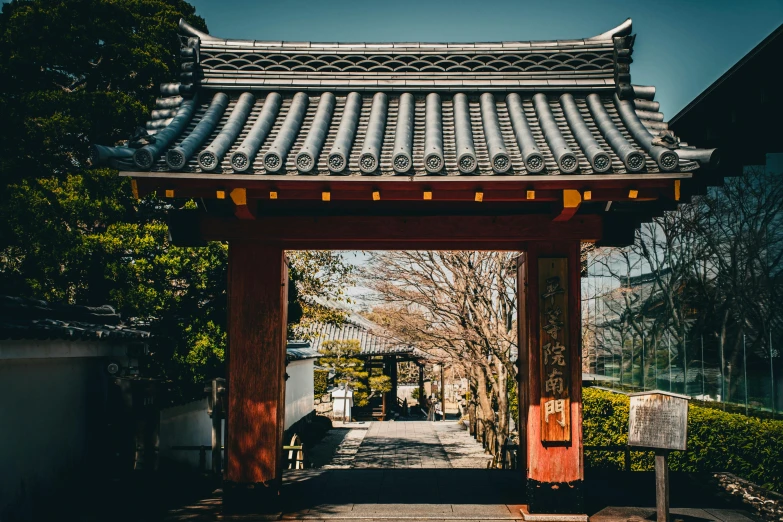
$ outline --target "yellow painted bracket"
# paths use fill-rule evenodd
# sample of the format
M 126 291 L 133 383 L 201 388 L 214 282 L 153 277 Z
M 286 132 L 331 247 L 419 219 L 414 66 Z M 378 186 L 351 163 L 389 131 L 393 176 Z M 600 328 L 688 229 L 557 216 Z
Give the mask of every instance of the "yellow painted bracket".
M 568 221 L 575 215 L 582 201 L 582 195 L 578 190 L 570 189 L 563 189 L 563 200 L 561 212 L 552 221 Z

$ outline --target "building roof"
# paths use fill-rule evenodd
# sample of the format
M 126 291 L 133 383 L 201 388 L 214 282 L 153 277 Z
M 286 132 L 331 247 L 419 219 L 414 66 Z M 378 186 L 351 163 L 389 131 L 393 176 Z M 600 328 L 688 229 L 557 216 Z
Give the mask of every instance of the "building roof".
M 297 340 L 288 340 L 286 347 L 286 357 L 287 361 L 313 359 L 321 357 L 321 354 L 316 349 L 312 347 L 310 342 Z
M 314 324 L 308 332 L 312 337 L 312 349 L 317 351 L 321 350 L 325 342 L 340 340 L 358 340 L 361 348 L 360 356 L 404 355 L 416 359 L 426 359 L 430 357 L 427 353 L 412 346 L 399 342 L 388 335 L 382 327 L 365 318 L 354 313 L 350 313 L 344 323 L 340 325 L 321 323 Z
M 349 176 L 491 176 L 495 179 L 513 179 L 523 175 L 592 174 L 638 175 L 688 172 L 717 161 L 714 151 L 680 147 L 654 102 L 655 88 L 631 85 L 629 67 L 635 39 L 630 20 L 605 33 L 588 39 L 535 42 L 463 43 L 339 43 L 273 42 L 219 39 L 181 23 L 183 69 L 181 82 L 161 85 L 162 94 L 146 125 L 146 135 L 135 137 L 127 147 L 95 147 L 94 159 L 127 171 L 213 175 L 248 174 L 286 179 Z
M 715 91 L 721 88 L 723 84 L 732 78 L 740 74 L 744 68 L 776 42 L 783 34 L 783 23 L 778 28 L 766 37 L 729 69 L 675 115 L 670 121 L 673 125 L 706 99 Z
M 783 24 L 757 45 L 670 120 L 672 128 L 704 146 L 721 148 L 721 164 L 717 173 L 720 177 L 742 175 L 744 167 L 752 165 L 765 165 L 767 154 L 783 152 L 783 131 L 779 123 L 783 115 L 783 99 L 777 95 L 779 83 L 775 70 L 768 65 L 775 62 L 783 52 Z
M 133 328 L 122 324 L 120 316 L 113 308 L 107 305 L 96 307 L 72 305 L 61 305 L 33 299 L 4 296 L 0 296 L 0 339 L 9 339 L 13 340 L 28 339 L 96 340 L 117 342 L 148 340 L 151 336 L 150 332 Z

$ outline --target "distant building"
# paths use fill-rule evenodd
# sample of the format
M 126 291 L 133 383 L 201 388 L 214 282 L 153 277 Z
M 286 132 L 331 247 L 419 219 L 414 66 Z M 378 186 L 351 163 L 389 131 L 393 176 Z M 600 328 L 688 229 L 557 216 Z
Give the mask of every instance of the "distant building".
M 731 68 L 670 120 L 669 125 L 677 134 L 686 136 L 703 147 L 717 147 L 720 151 L 719 175 L 711 179 L 719 180 L 724 176 L 737 176 L 742 174 L 743 167 L 751 165 L 766 165 L 770 154 L 783 153 L 783 98 L 779 94 L 780 87 L 779 70 L 780 57 L 783 53 L 783 24 Z
M 424 369 L 426 360 L 432 356 L 413 346 L 401 342 L 395 339 L 379 325 L 355 313 L 350 313 L 341 325 L 322 323 L 314 323 L 305 334 L 311 339 L 313 350 L 323 351 L 325 343 L 332 341 L 344 341 L 357 340 L 361 350 L 357 357 L 365 360 L 365 367 L 368 371 L 374 368 L 381 368 L 384 375 L 388 375 L 391 379 L 392 389 L 383 399 L 382 403 L 375 408 L 373 415 L 377 417 L 385 417 L 392 411 L 398 409 L 398 387 L 398 364 L 404 362 L 415 363 L 418 367 L 418 380 L 420 397 L 424 395 Z M 364 412 L 357 407 L 356 411 Z
M 700 146 L 719 148 L 721 157 L 716 179 L 726 176 L 740 176 L 745 168 L 753 166 L 764 167 L 768 172 L 783 175 L 783 98 L 779 94 L 780 89 L 779 70 L 780 57 L 783 53 L 783 25 L 781 25 L 670 120 L 669 125 L 676 133 L 687 136 Z M 775 346 L 771 350 L 774 363 L 774 399 L 778 410 L 783 403 L 783 373 L 780 369 L 781 351 Z M 760 374 L 764 375 L 764 379 L 751 379 L 751 388 L 758 386 L 757 395 L 769 395 L 767 374 L 768 368 L 759 368 Z M 778 332 L 783 331 L 783 324 L 774 328 Z M 689 367 L 687 380 L 691 381 L 691 371 Z

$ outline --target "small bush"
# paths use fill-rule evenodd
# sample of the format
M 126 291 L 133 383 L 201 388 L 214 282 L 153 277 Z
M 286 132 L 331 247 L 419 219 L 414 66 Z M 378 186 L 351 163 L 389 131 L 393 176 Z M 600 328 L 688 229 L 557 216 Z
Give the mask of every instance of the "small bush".
M 319 398 L 326 394 L 328 389 L 328 370 L 314 370 L 314 394 L 315 398 Z
M 688 450 L 684 452 L 672 452 L 670 456 L 671 469 L 676 471 L 699 472 L 727 471 L 776 491 L 783 491 L 783 421 L 759 419 L 690 404 L 688 424 Z M 586 387 L 583 391 L 583 429 L 585 446 L 626 445 L 627 441 L 629 406 L 629 398 L 624 395 Z M 586 450 L 585 461 L 587 467 L 603 469 L 623 469 L 623 454 Z M 653 452 L 642 452 L 632 452 L 632 471 L 654 470 Z

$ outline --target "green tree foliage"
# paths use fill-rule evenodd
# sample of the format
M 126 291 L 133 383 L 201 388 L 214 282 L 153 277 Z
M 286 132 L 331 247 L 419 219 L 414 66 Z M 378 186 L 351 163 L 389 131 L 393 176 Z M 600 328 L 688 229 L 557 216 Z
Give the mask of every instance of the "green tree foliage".
M 372 391 L 380 393 L 387 393 L 393 390 L 392 389 L 391 378 L 387 375 L 378 375 L 369 377 L 369 384 Z
M 182 0 L 16 0 L 3 6 L 0 18 L 0 205 L 0 287 L 3 293 L 61 302 L 114 305 L 126 319 L 150 329 L 156 336 L 154 372 L 185 383 L 222 375 L 225 349 L 227 245 L 213 242 L 202 248 L 178 248 L 169 243 L 165 215 L 172 208 L 195 207 L 189 200 L 166 202 L 150 197 L 137 202 L 131 194 L 130 181 L 110 169 L 92 168 L 89 159 L 89 144 L 114 144 L 130 136 L 137 125 L 146 120 L 158 93 L 158 84 L 178 79 L 180 42 L 176 27 L 180 18 L 205 31 L 204 20 L 195 15 L 195 8 Z M 316 313 L 338 322 L 342 316 L 317 303 L 316 295 L 340 300 L 343 281 L 351 275 L 340 256 L 326 252 L 293 252 L 289 254 L 292 277 L 300 283 L 293 285 L 291 297 L 300 305 L 288 308 L 291 321 Z
M 672 470 L 692 472 L 714 472 L 727 471 L 777 491 L 783 491 L 783 421 L 763 420 L 691 404 L 689 408 L 687 452 L 671 452 L 670 461 Z M 628 430 L 629 399 L 626 395 L 589 388 L 583 389 L 583 429 L 585 446 L 627 445 Z M 588 467 L 597 468 L 622 469 L 623 454 L 585 450 L 585 462 Z M 654 469 L 654 452 L 632 452 L 632 471 L 649 471 Z
M 331 340 L 323 343 L 320 353 L 324 355 L 319 360 L 319 365 L 328 368 L 335 369 L 335 384 L 344 384 L 354 391 L 354 404 L 358 406 L 365 406 L 368 401 L 367 384 L 368 372 L 364 371 L 364 362 L 356 356 L 362 351 L 358 340 Z

